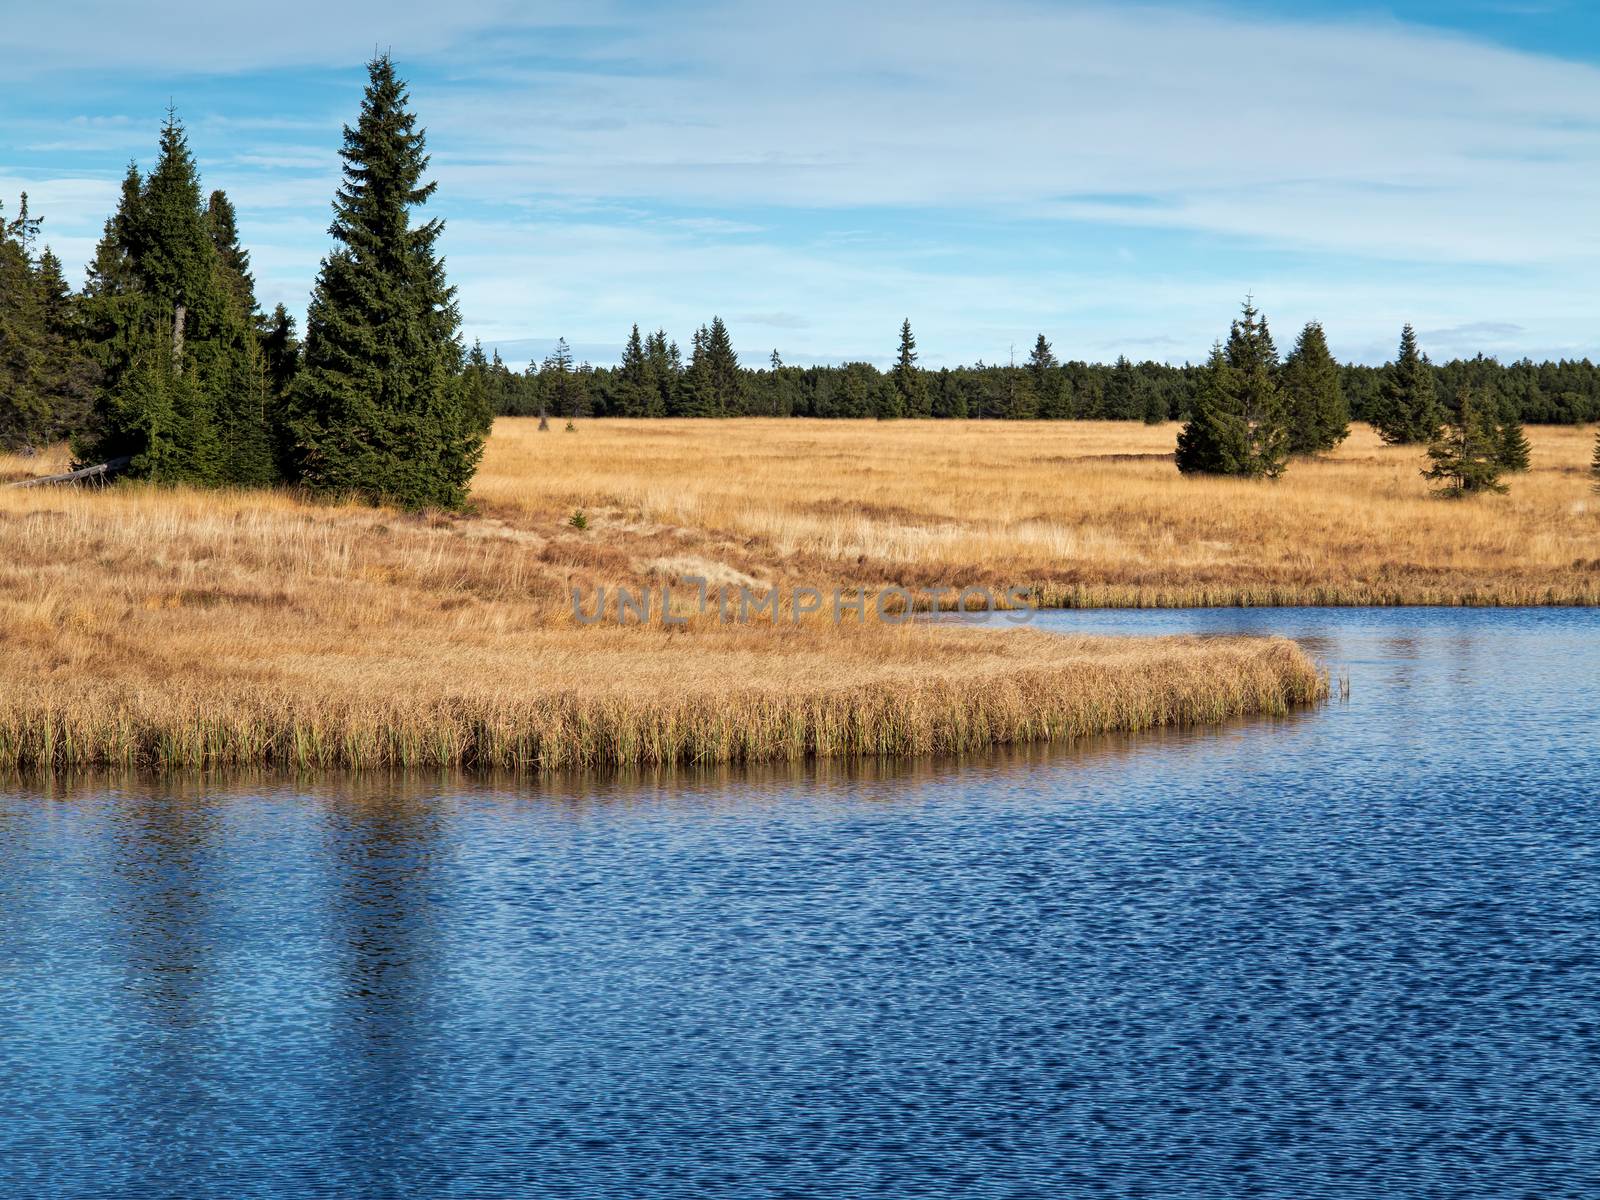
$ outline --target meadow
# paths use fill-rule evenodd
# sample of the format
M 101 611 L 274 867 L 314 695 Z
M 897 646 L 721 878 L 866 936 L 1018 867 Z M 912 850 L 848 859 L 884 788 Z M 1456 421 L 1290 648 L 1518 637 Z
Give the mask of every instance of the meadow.
M 515 769 L 726 762 L 941 752 L 1284 711 L 1324 694 L 1320 670 L 1289 643 L 1270 639 L 1087 639 L 987 625 L 835 623 L 823 616 L 724 626 L 680 598 L 684 627 L 576 623 L 570 589 L 658 587 L 693 577 L 752 588 L 1029 587 L 1041 605 L 1340 604 L 1593 604 L 1600 596 L 1600 509 L 1586 473 L 1590 431 L 1534 427 L 1534 467 L 1504 495 L 1449 502 L 1429 496 L 1415 450 L 1385 447 L 1364 427 L 1327 459 L 1296 462 L 1278 483 L 1180 478 L 1169 459 L 1174 429 L 1121 423 L 814 422 L 791 420 L 580 422 L 575 432 L 504 418 L 491 438 L 467 514 L 418 514 L 309 500 L 290 491 L 207 491 L 140 486 L 0 488 L 0 766 L 123 765 L 471 766 Z M 32 459 L 0 459 L 0 481 L 65 467 L 60 450 Z
M 1295 460 L 1279 482 L 1181 477 L 1171 460 L 1177 426 L 1111 422 L 808 421 L 749 419 L 725 422 L 662 421 L 588 422 L 576 433 L 538 433 L 533 421 L 501 420 L 473 491 L 487 517 L 545 528 L 580 508 L 607 552 L 656 564 L 693 557 L 707 576 L 800 580 L 841 578 L 868 586 L 1029 585 L 1044 606 L 1153 607 L 1236 605 L 1590 605 L 1600 602 L 1600 499 L 1590 490 L 1593 427 L 1529 427 L 1533 469 L 1507 478 L 1510 494 L 1442 502 L 1420 475 L 1421 449 L 1385 446 L 1364 424 L 1325 459 Z
M 1091 485 L 1097 471 L 1158 471 L 1152 459 L 1122 456 L 1079 472 L 1070 464 L 1145 451 L 1102 449 L 1145 430 L 1083 426 L 1029 428 L 781 422 L 585 422 L 574 434 L 502 420 L 490 444 L 469 514 L 417 514 L 309 500 L 289 491 L 208 491 L 141 486 L 0 488 L 0 766 L 459 766 L 518 769 L 726 762 L 945 752 L 1285 711 L 1325 695 L 1326 678 L 1293 644 L 1277 639 L 1122 639 L 1062 637 L 990 625 L 834 623 L 823 617 L 728 626 L 687 609 L 687 625 L 580 626 L 571 617 L 570 589 L 684 579 L 829 587 L 1027 582 L 1007 572 L 1079 570 L 1065 552 L 1105 536 L 1048 516 L 1054 501 Z M 64 467 L 63 452 L 0 462 L 0 479 L 14 480 Z

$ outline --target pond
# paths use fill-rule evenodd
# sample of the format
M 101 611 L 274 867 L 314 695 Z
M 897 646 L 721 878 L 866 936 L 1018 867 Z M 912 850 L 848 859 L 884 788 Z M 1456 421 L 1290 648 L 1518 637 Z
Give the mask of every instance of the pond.
M 1600 613 L 1582 610 L 1305 610 L 1051 613 L 1039 625 L 1098 632 L 1279 632 L 1295 637 L 1351 684 L 1349 698 L 1295 716 L 946 760 L 529 782 L 450 776 L 11 781 L 0 805 L 0 1195 L 46 1197 L 448 1196 L 657 1197 L 1543 1197 L 1600 1195 Z

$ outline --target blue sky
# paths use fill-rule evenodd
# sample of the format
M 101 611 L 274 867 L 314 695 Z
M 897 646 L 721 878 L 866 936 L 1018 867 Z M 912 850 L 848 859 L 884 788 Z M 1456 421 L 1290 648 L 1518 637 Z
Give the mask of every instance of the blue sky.
M 886 361 L 908 316 L 928 366 L 1023 356 L 1041 329 L 1063 357 L 1201 359 L 1247 290 L 1269 315 L 1284 347 L 1304 320 L 1320 318 L 1341 357 L 1382 362 L 1408 320 L 1436 359 L 1480 350 L 1506 357 L 1600 356 L 1600 7 L 1568 2 L 1124 4 L 1034 3 L 723 4 L 511 3 L 507 0 L 229 6 L 180 2 L 145 11 L 124 2 L 58 6 L 1 25 L 0 197 L 29 190 L 49 240 L 76 274 L 90 254 L 129 158 L 148 165 L 169 99 L 187 125 L 206 182 L 235 198 L 263 300 L 302 312 L 326 237 L 342 122 L 353 119 L 373 47 L 391 49 L 427 130 L 465 330 L 519 366 L 562 335 L 595 363 L 612 361 L 633 320 L 687 341 L 695 325 L 721 313 L 747 360 L 780 350 L 788 362 Z

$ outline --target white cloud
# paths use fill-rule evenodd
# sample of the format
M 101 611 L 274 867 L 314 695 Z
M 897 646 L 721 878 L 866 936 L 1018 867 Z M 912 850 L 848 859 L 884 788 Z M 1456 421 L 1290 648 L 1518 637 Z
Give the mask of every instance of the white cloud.
M 59 71 L 184 75 L 217 74 L 291 66 L 349 66 L 383 50 L 414 59 L 452 51 L 489 29 L 528 29 L 606 22 L 605 0 L 561 0 L 530 5 L 510 0 L 452 0 L 444 5 L 420 0 L 349 0 L 333 4 L 312 0 L 278 0 L 269 8 L 188 0 L 167 0 L 158 7 L 119 0 L 81 0 L 74 4 L 34 5 L 25 18 L 5 21 L 0 41 L 8 72 L 24 78 Z
M 728 4 L 620 15 L 613 7 L 558 4 L 529 9 L 495 0 L 312 9 L 292 0 L 265 23 L 226 6 L 190 6 L 163 23 L 122 4 L 97 5 L 89 18 L 45 11 L 5 32 L 30 70 L 191 71 L 199 53 L 212 71 L 355 64 L 378 43 L 394 47 L 430 135 L 451 262 L 470 330 L 491 339 L 554 337 L 610 344 L 635 319 L 684 336 L 713 311 L 753 314 L 751 337 L 803 332 L 758 316 L 801 314 L 809 350 L 828 357 L 886 356 L 901 316 L 911 315 L 929 359 L 995 357 L 1042 326 L 1070 353 L 1101 353 L 1120 344 L 1178 358 L 1202 355 L 1242 292 L 1253 285 L 1286 337 L 1291 324 L 1318 315 L 1346 353 L 1386 354 L 1403 319 L 1494 349 L 1596 346 L 1591 284 L 1600 256 L 1600 70 L 1377 19 L 1318 22 L 1236 18 L 1219 9 L 1035 3 Z M 303 297 L 323 248 L 339 117 L 320 134 L 298 114 L 200 118 L 228 141 L 230 154 L 201 166 L 237 200 L 266 291 Z M 111 180 L 35 180 L 50 225 L 90 244 L 116 192 Z M 1199 282 L 1138 240 L 1152 230 L 1197 239 L 1214 269 Z M 38 140 L 122 139 L 123 120 L 87 114 Z M 872 209 L 936 214 L 940 227 L 922 232 L 888 229 Z M 1041 250 L 990 265 L 1002 222 Z M 768 207 L 818 215 L 802 233 L 750 213 Z M 1241 249 L 1282 251 L 1270 270 L 1232 266 Z M 253 147 L 250 132 L 271 123 L 295 143 Z M 1101 249 L 1085 266 L 1063 248 Z
M 463 83 L 430 98 L 430 122 L 439 144 L 476 155 L 470 183 L 489 199 L 514 200 L 536 193 L 640 198 L 698 205 L 933 206 L 1002 209 L 1038 216 L 1264 237 L 1297 247 L 1436 260 L 1515 263 L 1600 252 L 1600 233 L 1583 227 L 1600 198 L 1600 71 L 1394 24 L 1294 23 L 1140 8 L 910 5 L 857 6 L 825 3 L 776 9 L 726 8 L 713 20 L 648 23 L 606 44 L 618 58 L 672 70 L 580 75 L 567 70 L 500 74 L 488 88 Z M 1108 194 L 1152 201 L 1130 204 L 1093 199 Z

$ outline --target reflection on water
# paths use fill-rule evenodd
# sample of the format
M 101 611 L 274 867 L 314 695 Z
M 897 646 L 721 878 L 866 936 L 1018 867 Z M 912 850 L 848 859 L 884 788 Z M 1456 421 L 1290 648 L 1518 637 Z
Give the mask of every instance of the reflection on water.
M 998 751 L 959 760 L 871 761 L 560 778 L 234 775 L 158 782 L 114 773 L 12 781 L 0 801 L 0 1196 L 1590 1196 L 1600 1184 L 1600 755 L 1591 689 L 1600 676 L 1600 615 L 1577 611 L 1219 610 L 1199 613 L 1054 613 L 1040 622 L 1090 632 L 1288 632 L 1353 682 L 1350 701 L 1279 719 Z

